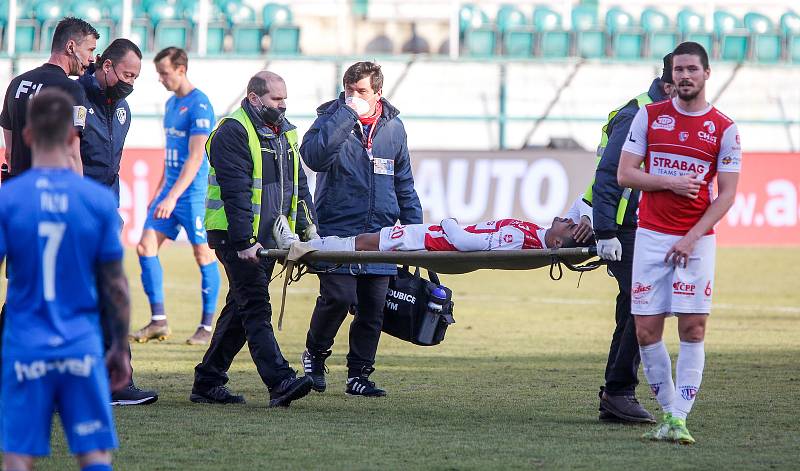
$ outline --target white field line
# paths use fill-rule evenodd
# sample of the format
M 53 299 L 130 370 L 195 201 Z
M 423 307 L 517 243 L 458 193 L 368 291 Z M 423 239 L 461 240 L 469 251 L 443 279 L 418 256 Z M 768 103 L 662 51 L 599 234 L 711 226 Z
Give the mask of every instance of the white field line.
M 547 297 L 515 296 L 502 295 L 503 302 L 566 305 L 613 305 L 613 297 L 609 299 L 597 298 L 569 298 Z M 800 306 L 772 305 L 753 305 L 722 303 L 714 303 L 712 310 L 772 312 L 794 314 L 800 314 Z M 456 294 L 454 301 L 464 300 L 477 301 L 496 301 L 499 295 L 475 294 Z M 289 288 L 287 295 L 314 295 L 318 294 L 318 289 L 298 288 Z

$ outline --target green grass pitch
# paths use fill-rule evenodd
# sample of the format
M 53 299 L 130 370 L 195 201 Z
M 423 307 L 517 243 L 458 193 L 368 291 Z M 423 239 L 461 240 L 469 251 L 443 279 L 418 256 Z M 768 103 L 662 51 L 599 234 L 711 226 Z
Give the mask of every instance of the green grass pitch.
M 530 469 L 796 469 L 800 460 L 800 429 L 797 418 L 797 402 L 800 397 L 800 292 L 798 283 L 799 249 L 719 249 L 715 301 L 706 341 L 707 359 L 702 387 L 687 425 L 699 443 L 692 447 L 638 441 L 646 427 L 597 422 L 597 398 L 613 323 L 614 280 L 602 270 L 584 274 L 578 288 L 578 274 L 568 273 L 559 283 L 549 280 L 546 269 L 525 272 L 487 271 L 442 278 L 454 291 L 456 325 L 450 327 L 445 342 L 438 347 L 418 347 L 383 336 L 373 379 L 389 393 L 384 399 L 351 398 L 344 394 L 347 323 L 337 338 L 331 359 L 328 391 L 294 403 L 289 410 L 266 409 L 267 396 L 245 347 L 232 366 L 230 387 L 248 398 L 245 406 L 199 406 L 188 401 L 194 368 L 206 349 L 182 344 L 199 321 L 199 275 L 187 246 L 171 246 L 162 251 L 167 309 L 174 336 L 165 342 L 133 346 L 135 375 L 140 387 L 157 388 L 162 396 L 155 405 L 114 409 L 122 447 L 115 457 L 117 470 L 259 469 L 304 470 L 439 469 L 443 470 Z M 277 333 L 284 356 L 297 368 L 317 290 L 316 277 L 308 276 L 290 288 L 283 331 Z M 126 261 L 134 306 L 132 329 L 143 326 L 149 316 L 135 255 L 129 250 Z M 39 469 L 53 470 L 73 467 L 59 427 L 54 427 L 54 457 L 41 461 Z M 678 351 L 675 319 L 667 321 L 667 344 L 673 356 Z M 657 404 L 644 384 L 637 391 L 646 408 L 657 414 Z M 273 304 L 277 304 L 280 283 L 273 282 Z

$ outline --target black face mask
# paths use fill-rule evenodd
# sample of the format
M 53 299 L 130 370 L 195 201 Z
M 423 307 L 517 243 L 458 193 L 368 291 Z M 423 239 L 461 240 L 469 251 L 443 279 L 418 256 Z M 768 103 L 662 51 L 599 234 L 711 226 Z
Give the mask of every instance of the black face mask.
M 115 102 L 125 98 L 130 95 L 133 91 L 134 87 L 130 84 L 121 80 L 118 76 L 113 66 L 112 65 L 112 69 L 117 77 L 118 81 L 114 86 L 107 86 L 105 90 L 105 96 L 110 100 Z M 106 82 L 107 84 L 107 77 Z
M 260 116 L 266 124 L 274 126 L 278 126 L 283 120 L 285 116 L 286 108 L 284 107 L 269 107 L 265 106 L 259 96 L 259 102 L 261 103 Z

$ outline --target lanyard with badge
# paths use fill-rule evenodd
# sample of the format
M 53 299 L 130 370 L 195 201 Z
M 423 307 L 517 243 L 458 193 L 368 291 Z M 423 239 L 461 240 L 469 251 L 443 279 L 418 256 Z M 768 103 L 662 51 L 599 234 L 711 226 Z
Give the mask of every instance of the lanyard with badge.
M 373 167 L 373 173 L 379 175 L 394 175 L 394 161 L 391 159 L 386 159 L 373 156 L 373 136 L 379 120 L 374 120 L 376 121 L 370 125 L 369 133 L 363 133 L 362 143 L 367 153 L 369 159 Z

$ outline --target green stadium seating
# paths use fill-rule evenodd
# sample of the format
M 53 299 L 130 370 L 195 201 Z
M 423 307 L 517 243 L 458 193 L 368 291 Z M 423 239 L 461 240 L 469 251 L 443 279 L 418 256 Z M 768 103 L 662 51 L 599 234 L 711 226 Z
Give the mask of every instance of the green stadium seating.
M 227 23 L 223 21 L 215 21 L 207 23 L 207 41 L 206 52 L 211 55 L 218 54 L 222 54 L 224 51 L 225 38 L 227 33 Z M 197 28 L 195 28 L 195 35 L 197 32 Z
M 167 2 L 154 1 L 149 4 L 146 11 L 154 26 L 156 26 L 161 22 L 165 20 L 177 20 L 181 18 L 181 10 L 177 4 L 171 4 Z
M 495 55 L 496 41 L 496 33 L 494 29 L 489 27 L 470 29 L 465 31 L 464 50 L 465 55 L 473 57 L 491 57 Z
M 723 60 L 730 61 L 741 62 L 745 60 L 747 56 L 749 43 L 749 33 L 744 29 L 740 20 L 731 13 L 721 10 L 714 11 L 714 31 L 719 44 L 719 50 L 718 57 Z
M 523 12 L 512 5 L 502 5 L 499 9 L 497 14 L 496 21 L 497 29 L 502 38 L 503 43 L 503 54 L 513 57 L 530 57 L 533 55 L 534 43 L 534 32 Z
M 800 16 L 794 12 L 790 11 L 782 14 L 780 21 L 780 30 L 784 38 L 786 54 L 785 56 L 787 60 L 796 63 L 800 63 Z
M 188 42 L 190 34 L 190 27 L 187 21 L 170 19 L 161 19 L 155 27 L 154 42 L 154 49 L 157 50 L 172 46 L 184 49 L 188 48 Z
M 545 57 L 568 57 L 570 52 L 570 33 L 564 30 L 561 15 L 546 6 L 537 6 L 534 11 L 533 16 L 533 25 L 538 34 L 538 55 Z
M 263 24 L 265 31 L 271 31 L 273 26 L 290 25 L 293 23 L 293 19 L 291 11 L 286 5 L 273 3 L 267 3 L 262 10 Z
M 645 35 L 646 50 L 645 57 L 654 59 L 661 58 L 673 50 L 676 46 L 678 42 L 678 36 L 677 32 L 670 24 L 669 18 L 663 13 L 657 10 L 651 8 L 647 8 L 642 12 L 641 19 L 641 26 Z
M 605 33 L 600 27 L 596 8 L 579 5 L 572 9 L 572 26 L 575 36 L 575 51 L 577 56 L 588 58 L 597 58 L 605 56 L 606 42 Z
M 300 54 L 299 44 L 300 34 L 300 28 L 294 25 L 284 24 L 274 24 L 269 31 L 270 43 L 269 52 L 273 54 Z
M 752 46 L 752 56 L 754 60 L 764 63 L 773 63 L 781 60 L 781 44 L 782 40 L 781 36 L 770 19 L 764 15 L 757 13 L 751 12 L 744 15 L 744 24 L 746 28 L 750 33 L 750 38 Z
M 39 33 L 39 26 L 37 21 L 32 19 L 17 19 L 15 38 L 15 52 L 20 53 L 30 53 L 35 51 L 38 45 Z M 49 42 L 46 47 L 49 51 Z
M 96 23 L 104 20 L 108 15 L 106 6 L 102 3 L 89 0 L 76 0 L 70 5 L 69 10 L 70 14 L 76 17 L 81 18 L 89 22 L 96 27 Z
M 140 18 L 132 20 L 131 29 L 131 35 L 130 40 L 139 46 L 139 48 L 143 51 L 151 52 L 153 48 L 153 33 L 152 26 L 149 20 Z
M 641 31 L 636 25 L 632 16 L 628 13 L 618 8 L 610 8 L 606 15 L 606 29 L 611 38 L 612 56 L 625 59 L 637 59 L 641 57 L 643 38 Z
M 461 35 L 464 35 L 468 29 L 474 29 L 486 27 L 489 25 L 489 18 L 481 9 L 474 5 L 466 4 L 467 5 L 462 5 L 459 11 L 459 30 Z
M 506 56 L 524 58 L 533 56 L 535 42 L 534 33 L 528 26 L 523 28 L 507 30 L 503 36 L 503 51 Z
M 710 57 L 714 52 L 713 46 L 714 42 L 713 33 L 707 31 L 705 27 L 705 18 L 690 9 L 683 9 L 678 14 L 677 27 L 682 41 L 692 41 L 701 44 L 706 50 Z
M 512 5 L 502 5 L 498 10 L 497 16 L 495 21 L 498 32 L 502 34 L 509 30 L 529 26 L 528 21 L 524 13 L 516 7 Z

